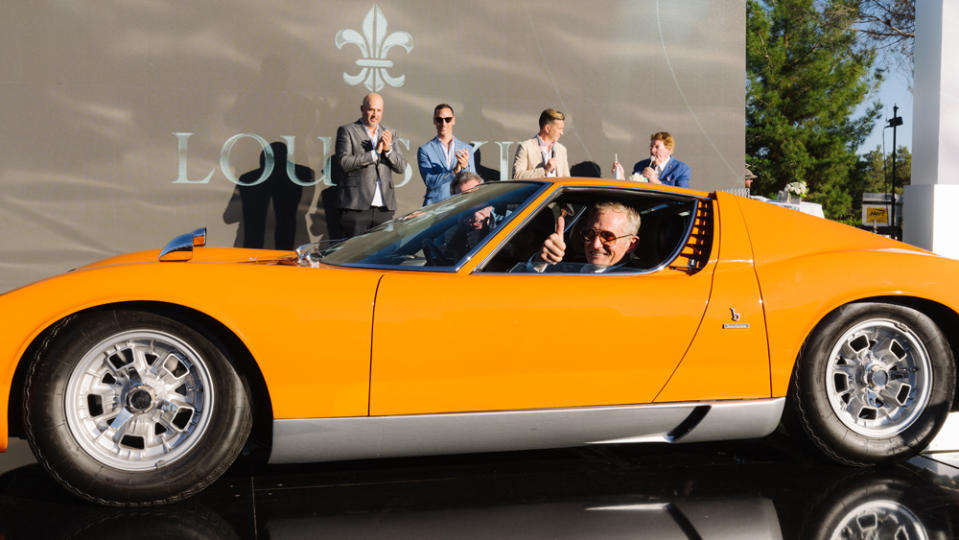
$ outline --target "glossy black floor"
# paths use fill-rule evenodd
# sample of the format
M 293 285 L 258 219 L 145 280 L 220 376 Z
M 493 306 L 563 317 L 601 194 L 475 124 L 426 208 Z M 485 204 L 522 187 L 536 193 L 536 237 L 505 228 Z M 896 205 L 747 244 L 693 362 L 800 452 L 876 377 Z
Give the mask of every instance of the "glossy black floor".
M 10 452 L 0 455 L 0 540 L 19 538 L 471 538 L 890 538 L 913 539 L 950 538 L 959 536 L 959 490 L 953 476 L 959 469 L 922 457 L 899 466 L 875 469 L 853 469 L 815 463 L 794 452 L 787 441 L 775 440 L 702 445 L 611 447 L 259 468 L 253 471 L 236 468 L 209 489 L 186 503 L 151 509 L 117 510 L 84 503 L 66 494 L 30 458 L 22 441 L 13 441 Z

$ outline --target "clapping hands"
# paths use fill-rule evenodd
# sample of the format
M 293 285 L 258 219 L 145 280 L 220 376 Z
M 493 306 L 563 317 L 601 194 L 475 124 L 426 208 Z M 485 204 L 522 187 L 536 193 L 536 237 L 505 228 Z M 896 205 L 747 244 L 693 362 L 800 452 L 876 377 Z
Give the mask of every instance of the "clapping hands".
M 376 149 L 377 153 L 382 154 L 387 152 L 390 150 L 392 142 L 392 134 L 389 130 L 384 130 L 381 135 L 377 144 Z
M 468 168 L 469 162 L 469 151 L 465 149 L 461 149 L 456 152 L 456 157 L 457 161 L 456 165 L 454 169 L 454 173 L 457 173 Z

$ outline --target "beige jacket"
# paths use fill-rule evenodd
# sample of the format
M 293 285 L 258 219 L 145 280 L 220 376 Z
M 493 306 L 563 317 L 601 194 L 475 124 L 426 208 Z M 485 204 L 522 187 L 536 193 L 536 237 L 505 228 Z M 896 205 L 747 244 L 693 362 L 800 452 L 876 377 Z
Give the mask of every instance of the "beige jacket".
M 541 178 L 546 176 L 545 165 L 539 145 L 537 137 L 520 142 L 514 157 L 511 172 L 511 179 L 522 179 Z M 557 161 L 557 177 L 570 177 L 570 172 L 567 157 L 567 152 L 564 146 L 558 142 L 553 144 L 553 155 Z

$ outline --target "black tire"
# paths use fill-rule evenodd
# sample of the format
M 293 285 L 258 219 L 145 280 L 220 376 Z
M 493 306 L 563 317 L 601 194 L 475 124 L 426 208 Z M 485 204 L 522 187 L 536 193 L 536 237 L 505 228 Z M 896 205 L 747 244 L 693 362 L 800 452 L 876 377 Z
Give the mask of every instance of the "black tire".
M 222 475 L 236 458 L 251 431 L 252 415 L 243 383 L 221 349 L 201 333 L 171 318 L 143 311 L 117 310 L 88 313 L 69 322 L 32 361 L 25 383 L 24 427 L 37 460 L 68 490 L 90 501 L 113 506 L 139 506 L 173 502 L 194 495 Z
M 956 369 L 952 350 L 939 328 L 927 315 L 908 307 L 879 303 L 857 303 L 840 307 L 820 323 L 804 344 L 793 372 L 787 403 L 787 422 L 792 431 L 807 439 L 813 449 L 830 460 L 848 465 L 861 466 L 903 459 L 917 453 L 927 446 L 939 431 L 949 412 L 956 385 Z
M 211 510 L 204 507 L 196 508 L 179 506 L 129 510 L 113 510 L 114 514 L 102 516 L 95 520 L 91 515 L 86 518 L 84 527 L 75 529 L 69 537 L 75 540 L 87 539 L 102 540 L 127 540 L 134 538 L 141 540 L 234 540 L 241 537 L 223 517 Z
M 827 487 L 822 497 L 813 505 L 803 522 L 797 538 L 813 540 L 825 540 L 843 538 L 871 538 L 938 539 L 955 538 L 949 510 L 954 506 L 953 497 L 926 479 L 899 469 L 885 470 L 873 469 L 843 476 L 833 486 Z

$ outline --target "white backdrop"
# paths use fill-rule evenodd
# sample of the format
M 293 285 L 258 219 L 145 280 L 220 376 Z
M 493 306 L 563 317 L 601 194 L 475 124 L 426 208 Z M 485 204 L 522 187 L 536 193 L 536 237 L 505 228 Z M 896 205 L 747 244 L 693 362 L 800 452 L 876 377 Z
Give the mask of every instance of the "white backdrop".
M 0 292 L 121 251 L 160 247 L 175 235 L 206 225 L 212 245 L 241 245 L 246 239 L 237 178 L 257 169 L 262 142 L 291 141 L 295 163 L 313 170 L 317 185 L 295 186 L 297 243 L 326 236 L 327 165 L 337 126 L 358 119 L 361 96 L 375 88 L 386 100 L 384 120 L 408 147 L 406 156 L 413 165 L 398 192 L 401 213 L 419 206 L 424 189 L 414 161 L 416 148 L 434 136 L 431 114 L 436 103 L 449 102 L 457 109 L 456 136 L 479 147 L 483 175 L 498 179 L 520 140 L 533 136 L 540 110 L 554 106 L 568 115 L 565 143 L 580 174 L 607 173 L 615 153 L 628 165 L 646 156 L 649 133 L 670 130 L 677 140 L 676 157 L 692 165 L 692 186 L 708 190 L 742 185 L 744 146 L 744 58 L 745 0 L 714 0 L 551 2 L 543 0 L 495 0 L 471 3 L 436 1 L 400 2 L 255 1 L 170 3 L 157 0 L 77 2 L 46 0 L 5 1 L 0 26 L 0 229 Z M 271 248 L 272 234 L 267 229 L 265 245 Z

